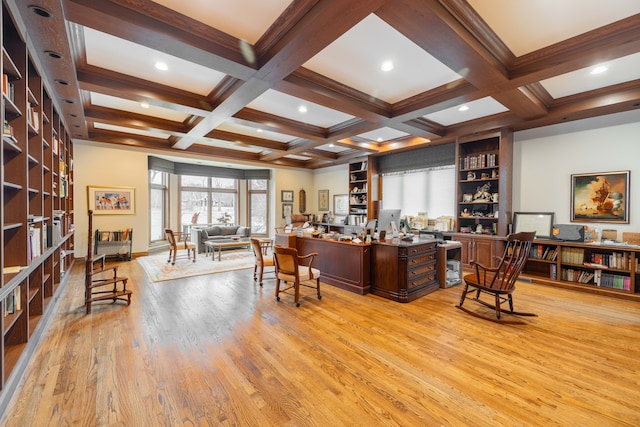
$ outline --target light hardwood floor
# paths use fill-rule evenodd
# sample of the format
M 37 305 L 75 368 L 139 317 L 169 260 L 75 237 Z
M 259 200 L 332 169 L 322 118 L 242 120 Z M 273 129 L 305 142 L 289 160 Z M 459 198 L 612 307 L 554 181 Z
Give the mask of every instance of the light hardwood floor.
M 315 425 L 319 426 L 366 425 L 428 426 L 451 425 L 494 426 L 640 426 L 640 303 L 521 283 L 514 296 L 517 309 L 536 312 L 540 317 L 524 318 L 522 324 L 498 324 L 476 318 L 455 308 L 461 289 L 456 287 L 440 291 L 404 305 L 371 295 L 360 296 L 324 284 L 320 301 L 308 289 L 299 309 L 286 297 L 277 304 L 273 297 L 274 281 L 266 279 L 264 289 L 253 282 L 250 269 L 161 283 L 149 283 L 137 261 L 121 263 L 120 272 L 129 276 L 134 292 L 132 306 L 95 305 L 92 314 L 85 316 L 81 262 L 76 265 L 43 345 L 39 348 L 1 426 L 202 426 L 213 425 L 274 426 Z M 492 313 L 468 301 L 469 308 Z

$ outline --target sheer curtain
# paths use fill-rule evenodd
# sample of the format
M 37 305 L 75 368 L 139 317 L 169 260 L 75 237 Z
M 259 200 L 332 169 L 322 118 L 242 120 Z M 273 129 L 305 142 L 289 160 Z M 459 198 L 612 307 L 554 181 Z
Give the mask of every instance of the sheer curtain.
M 381 208 L 401 208 L 403 215 L 415 216 L 420 212 L 426 212 L 429 218 L 435 218 L 439 216 L 454 216 L 455 200 L 455 165 L 438 167 L 399 173 L 384 174 L 382 181 L 382 203 Z

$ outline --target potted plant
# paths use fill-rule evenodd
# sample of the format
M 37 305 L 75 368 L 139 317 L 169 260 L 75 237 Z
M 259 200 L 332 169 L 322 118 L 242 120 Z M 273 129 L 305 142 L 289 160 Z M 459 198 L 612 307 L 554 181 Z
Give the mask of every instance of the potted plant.
M 221 223 L 227 225 L 231 220 L 232 219 L 228 212 L 224 212 L 221 217 L 220 217 L 216 220 Z

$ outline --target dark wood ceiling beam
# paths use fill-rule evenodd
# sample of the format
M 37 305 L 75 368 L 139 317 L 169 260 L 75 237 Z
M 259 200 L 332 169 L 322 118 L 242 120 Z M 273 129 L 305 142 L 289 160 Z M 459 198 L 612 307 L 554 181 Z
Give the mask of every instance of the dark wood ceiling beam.
M 188 92 L 178 90 L 155 84 L 139 79 L 95 67 L 77 70 L 78 81 L 81 89 L 104 94 L 137 102 L 147 102 L 152 105 L 182 112 L 186 114 L 203 116 L 209 113 L 211 107 L 205 99 Z
M 309 139 L 324 140 L 328 129 L 320 127 L 288 119 L 270 114 L 257 110 L 249 108 L 243 108 L 234 115 L 234 119 L 244 121 L 244 124 L 253 123 L 261 124 L 263 129 L 281 133 L 301 138 Z
M 523 130 L 565 122 L 590 118 L 632 110 L 640 108 L 640 79 L 630 82 L 622 83 L 611 87 L 599 89 L 585 94 L 578 94 L 557 99 L 554 105 L 549 108 L 549 114 L 537 120 L 520 122 L 511 124 L 514 130 Z
M 183 135 L 187 130 L 182 123 L 161 119 L 155 117 L 132 113 L 120 110 L 97 106 L 85 107 L 85 115 L 87 119 L 102 123 L 119 126 L 162 133 L 169 135 Z
M 247 146 L 255 146 L 271 150 L 286 151 L 288 144 L 280 142 L 230 132 L 218 130 L 213 130 L 206 135 L 207 138 L 222 140 L 241 144 Z
M 178 14 L 152 0 L 121 1 L 99 0 L 64 0 L 65 14 L 68 20 L 133 42 L 218 71 L 245 80 L 255 74 L 255 67 L 247 62 L 242 54 L 241 41 L 220 31 L 188 17 Z

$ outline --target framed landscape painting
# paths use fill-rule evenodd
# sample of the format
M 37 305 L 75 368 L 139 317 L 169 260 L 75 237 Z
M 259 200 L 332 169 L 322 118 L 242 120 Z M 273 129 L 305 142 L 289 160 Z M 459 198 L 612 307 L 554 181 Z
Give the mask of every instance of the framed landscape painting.
M 135 214 L 135 189 L 132 187 L 104 187 L 88 186 L 88 209 L 93 211 L 97 215 L 112 215 Z
M 586 174 L 571 174 L 571 222 L 594 222 L 629 223 L 629 193 L 630 171 L 611 172 Z

